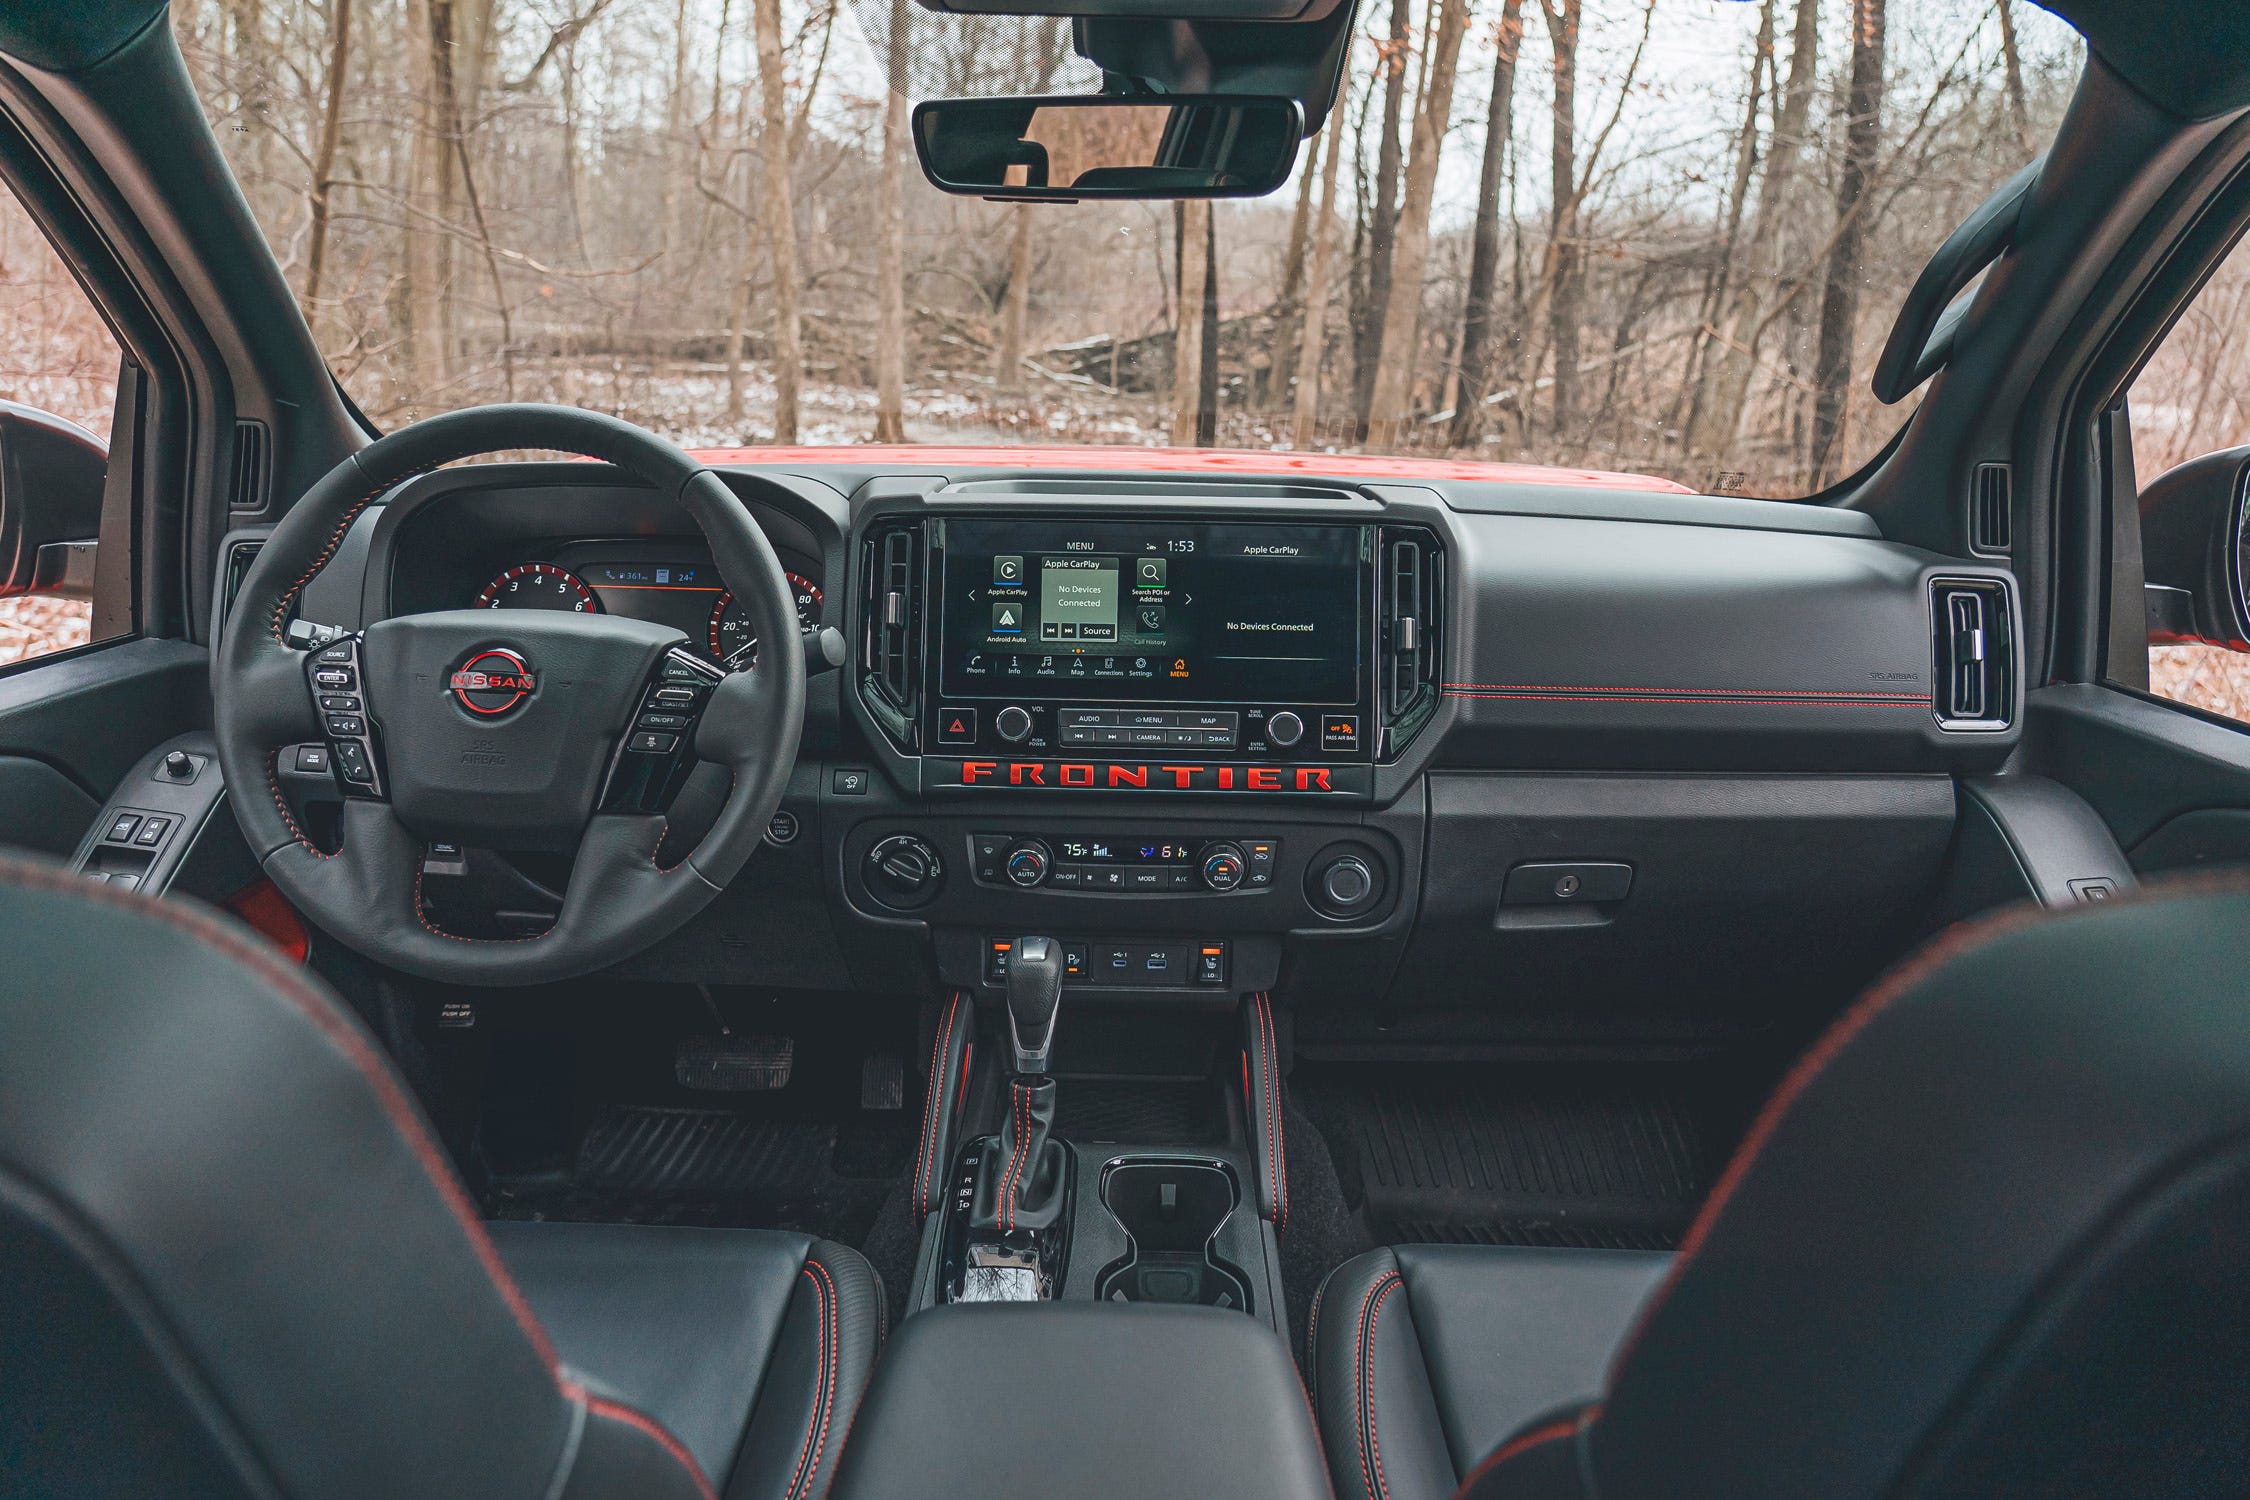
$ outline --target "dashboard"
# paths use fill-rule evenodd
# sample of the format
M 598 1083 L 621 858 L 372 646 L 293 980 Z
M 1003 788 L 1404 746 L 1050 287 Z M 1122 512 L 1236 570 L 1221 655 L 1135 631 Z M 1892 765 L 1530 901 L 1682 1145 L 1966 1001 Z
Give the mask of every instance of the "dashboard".
M 1901 928 L 1941 887 L 1956 834 L 1956 780 L 1997 767 L 2019 743 L 2018 607 L 2006 568 L 1888 542 L 1868 516 L 1818 506 L 1468 478 L 1014 470 L 961 455 L 858 457 L 836 455 L 720 467 L 788 571 L 800 624 L 840 631 L 848 659 L 809 678 L 798 768 L 763 851 L 704 916 L 627 966 L 632 973 L 711 983 L 865 992 L 955 986 L 996 997 L 998 956 L 1027 931 L 1062 941 L 1072 994 L 1139 1004 L 1195 1004 L 1282 984 L 1294 995 L 1301 1042 L 1694 1045 L 1849 995 L 1897 948 Z M 674 626 L 710 662 L 740 670 L 757 654 L 694 528 L 673 502 L 591 465 L 528 463 L 439 471 L 373 505 L 305 596 L 308 616 L 349 626 L 403 613 L 469 608 L 601 611 Z M 1995 713 L 1964 719 L 1938 702 L 1971 659 L 1948 633 L 1954 590 L 1979 590 Z M 430 898 L 536 913 L 552 890 L 431 871 Z M 693 776 L 666 816 L 692 823 Z M 328 795 L 320 777 L 297 777 L 292 796 Z

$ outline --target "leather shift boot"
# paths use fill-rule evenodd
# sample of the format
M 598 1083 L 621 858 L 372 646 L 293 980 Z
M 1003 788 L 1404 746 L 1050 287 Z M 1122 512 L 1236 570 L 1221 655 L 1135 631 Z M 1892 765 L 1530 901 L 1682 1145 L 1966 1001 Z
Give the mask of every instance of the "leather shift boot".
M 1016 1077 L 1009 1081 L 1006 1112 L 999 1133 L 985 1142 L 969 1223 L 970 1239 L 996 1239 L 1018 1230 L 1038 1232 L 1052 1227 L 1061 1216 L 1065 1195 L 1067 1146 L 1052 1134 L 1057 1085 L 1051 1077 Z

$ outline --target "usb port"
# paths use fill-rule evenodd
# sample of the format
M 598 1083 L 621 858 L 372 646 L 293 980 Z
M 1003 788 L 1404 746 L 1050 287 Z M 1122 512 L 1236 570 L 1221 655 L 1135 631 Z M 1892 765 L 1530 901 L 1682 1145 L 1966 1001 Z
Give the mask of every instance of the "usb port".
M 1161 952 L 1151 952 L 1146 959 L 1146 967 L 1149 971 L 1162 972 L 1168 969 L 1169 961 L 1168 954 Z

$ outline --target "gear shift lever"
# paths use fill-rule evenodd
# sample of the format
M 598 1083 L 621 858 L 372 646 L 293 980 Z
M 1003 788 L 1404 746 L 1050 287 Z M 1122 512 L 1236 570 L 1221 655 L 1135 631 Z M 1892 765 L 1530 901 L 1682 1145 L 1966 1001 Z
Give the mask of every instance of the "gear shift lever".
M 1042 1075 L 1048 1073 L 1063 976 L 1061 954 L 1056 940 L 1045 937 L 1020 937 L 1015 943 L 1010 957 L 1006 983 L 1006 996 L 1013 1052 L 1013 1071 L 1020 1075 Z

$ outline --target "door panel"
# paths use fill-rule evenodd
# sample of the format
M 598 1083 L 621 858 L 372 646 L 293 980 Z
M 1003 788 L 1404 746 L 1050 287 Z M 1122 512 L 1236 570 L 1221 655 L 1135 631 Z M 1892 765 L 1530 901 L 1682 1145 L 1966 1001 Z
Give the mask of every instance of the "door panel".
M 67 856 L 111 792 L 146 751 L 177 734 L 210 725 L 208 654 L 201 648 L 175 641 L 133 640 L 20 669 L 0 677 L 0 845 Z
M 2066 683 L 2033 692 L 2027 702 L 2027 738 L 2037 769 L 2071 787 L 2099 812 L 2139 873 L 2250 862 L 2250 732 L 2157 700 L 2110 687 Z

